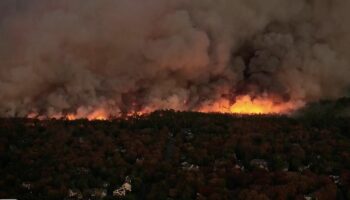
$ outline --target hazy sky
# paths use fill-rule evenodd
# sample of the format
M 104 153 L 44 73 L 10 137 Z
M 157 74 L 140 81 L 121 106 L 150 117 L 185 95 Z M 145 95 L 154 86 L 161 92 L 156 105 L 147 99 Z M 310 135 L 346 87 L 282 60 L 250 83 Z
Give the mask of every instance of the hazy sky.
M 304 102 L 338 98 L 348 94 L 350 81 L 349 53 L 350 37 L 350 20 L 349 16 L 350 0 L 203 0 L 73 0 L 0 0 L 0 116 L 24 116 L 33 111 L 49 115 L 60 112 L 88 112 L 97 108 L 108 108 L 111 113 L 148 107 L 152 109 L 172 108 L 182 110 L 194 110 L 223 98 L 234 100 L 235 96 L 243 94 L 268 97 L 276 101 L 300 101 Z

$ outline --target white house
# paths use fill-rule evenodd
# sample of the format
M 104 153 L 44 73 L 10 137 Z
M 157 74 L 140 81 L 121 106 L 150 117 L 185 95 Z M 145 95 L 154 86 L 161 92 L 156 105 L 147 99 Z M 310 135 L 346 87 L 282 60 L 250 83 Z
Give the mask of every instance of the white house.
M 126 177 L 125 183 L 119 188 L 113 191 L 113 196 L 118 197 L 124 197 L 127 193 L 132 191 L 132 187 L 130 178 L 128 177 Z

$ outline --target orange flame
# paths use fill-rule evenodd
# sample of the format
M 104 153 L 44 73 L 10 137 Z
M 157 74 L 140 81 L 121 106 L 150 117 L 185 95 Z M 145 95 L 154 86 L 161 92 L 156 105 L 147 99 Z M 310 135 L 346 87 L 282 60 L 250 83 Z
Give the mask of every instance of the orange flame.
M 87 119 L 90 120 L 107 120 L 109 117 L 108 113 L 105 110 L 101 109 L 99 110 L 94 111 L 87 116 Z
M 304 104 L 301 102 L 292 101 L 288 102 L 277 103 L 272 99 L 263 97 L 253 98 L 248 95 L 238 96 L 233 104 L 227 99 L 221 99 L 211 104 L 206 105 L 196 111 L 207 113 L 216 112 L 221 113 L 244 114 L 250 115 L 259 114 L 286 114 L 302 107 Z M 68 120 L 87 119 L 91 121 L 94 120 L 107 120 L 111 117 L 109 113 L 106 109 L 102 108 L 96 108 L 89 111 L 83 110 L 83 109 L 74 114 L 72 113 L 66 114 L 58 113 L 51 116 L 41 116 L 35 113 L 28 114 L 28 118 L 47 119 L 49 118 L 54 119 L 61 119 L 63 118 Z M 118 117 L 123 117 L 143 116 L 154 111 L 153 109 L 145 107 L 143 110 L 130 112 L 125 115 L 115 116 Z
M 108 112 L 104 109 L 97 109 L 90 112 L 85 112 L 76 114 L 72 113 L 65 114 L 59 113 L 54 114 L 50 116 L 42 116 L 34 112 L 29 114 L 27 117 L 30 118 L 35 118 L 40 120 L 49 119 L 65 119 L 71 121 L 79 119 L 87 119 L 91 121 L 94 120 L 107 120 L 110 118 Z
M 230 103 L 229 100 L 225 99 L 220 100 L 209 106 L 206 106 L 199 111 L 203 112 L 216 112 L 222 113 L 245 114 L 251 115 L 256 114 L 285 114 L 295 110 L 302 106 L 302 102 L 291 102 L 275 103 L 272 99 L 260 97 L 258 98 L 252 98 L 246 94 L 245 96 L 241 96 L 237 97 L 236 102 L 233 104 Z
M 100 109 L 96 110 L 91 113 L 87 114 L 87 116 L 81 116 L 74 114 L 69 114 L 64 117 L 68 120 L 75 120 L 83 118 L 85 118 L 91 121 L 94 120 L 106 120 L 110 117 L 109 116 L 106 111 L 103 110 L 103 109 Z

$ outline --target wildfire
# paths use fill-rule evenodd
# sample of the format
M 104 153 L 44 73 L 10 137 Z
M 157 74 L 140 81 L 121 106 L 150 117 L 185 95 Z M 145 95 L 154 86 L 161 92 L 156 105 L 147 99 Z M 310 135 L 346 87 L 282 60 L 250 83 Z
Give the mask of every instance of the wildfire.
M 261 97 L 257 98 L 253 98 L 247 95 L 237 97 L 236 101 L 233 105 L 227 99 L 223 99 L 216 102 L 212 105 L 206 106 L 199 111 L 204 112 L 216 112 L 223 113 L 244 114 L 252 115 L 255 114 L 285 114 L 295 110 L 301 107 L 303 103 L 297 102 L 289 102 L 277 103 L 270 99 Z
M 211 104 L 204 106 L 197 111 L 205 113 L 217 112 L 220 113 L 244 114 L 248 115 L 261 114 L 286 114 L 299 108 L 303 106 L 303 103 L 299 102 L 292 102 L 294 101 L 287 102 L 277 103 L 273 100 L 268 98 L 261 97 L 253 98 L 247 95 L 237 97 L 235 103 L 232 104 L 228 99 L 221 99 Z M 35 113 L 31 113 L 27 118 L 48 119 L 60 119 L 75 120 L 79 119 L 98 120 L 107 120 L 111 117 L 109 112 L 106 109 L 100 108 L 98 109 L 80 109 L 75 113 L 64 114 L 60 113 L 49 116 L 41 116 Z M 125 117 L 142 116 L 155 111 L 150 108 L 144 108 L 143 110 L 137 111 L 133 111 L 123 115 L 117 116 L 113 117 Z
M 87 116 L 81 115 L 73 114 L 69 114 L 65 117 L 69 120 L 74 120 L 82 118 L 85 118 L 89 120 L 107 120 L 109 117 L 108 113 L 103 109 L 98 109 L 94 111 L 86 115 Z
M 111 116 L 109 112 L 105 109 L 101 108 L 98 108 L 94 110 L 88 111 L 80 108 L 76 113 L 70 113 L 64 114 L 60 113 L 56 113 L 48 116 L 44 115 L 39 115 L 38 113 L 34 112 L 30 113 L 27 117 L 29 118 L 42 120 L 49 119 L 65 119 L 71 121 L 77 120 L 80 119 L 86 119 L 90 121 L 102 121 L 110 119 L 113 117 L 124 117 L 129 118 L 127 117 L 142 116 L 152 112 L 152 110 L 146 109 L 139 111 L 133 111 L 126 114 L 122 114 L 115 116 Z
M 79 119 L 87 119 L 91 121 L 94 120 L 107 120 L 109 119 L 109 115 L 107 111 L 103 109 L 97 109 L 90 112 L 84 111 L 81 110 L 81 109 L 76 113 L 70 113 L 66 114 L 58 113 L 48 116 L 43 116 L 38 114 L 34 112 L 28 115 L 27 117 L 30 118 L 35 118 L 40 120 L 49 119 L 66 119 L 71 121 Z

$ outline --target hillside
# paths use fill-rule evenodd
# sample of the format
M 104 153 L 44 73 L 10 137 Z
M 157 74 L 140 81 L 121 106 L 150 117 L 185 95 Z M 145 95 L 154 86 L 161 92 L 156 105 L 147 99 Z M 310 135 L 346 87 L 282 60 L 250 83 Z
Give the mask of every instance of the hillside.
M 146 116 L 106 121 L 94 121 L 80 120 L 72 121 L 60 120 L 0 119 L 0 154 L 1 160 L 0 177 L 0 198 L 37 199 L 181 199 L 241 199 L 304 199 L 308 197 L 322 199 L 350 199 L 350 118 L 335 118 L 312 120 L 304 118 L 294 119 L 282 116 L 236 116 L 216 114 L 205 114 L 185 112 L 159 111 Z

